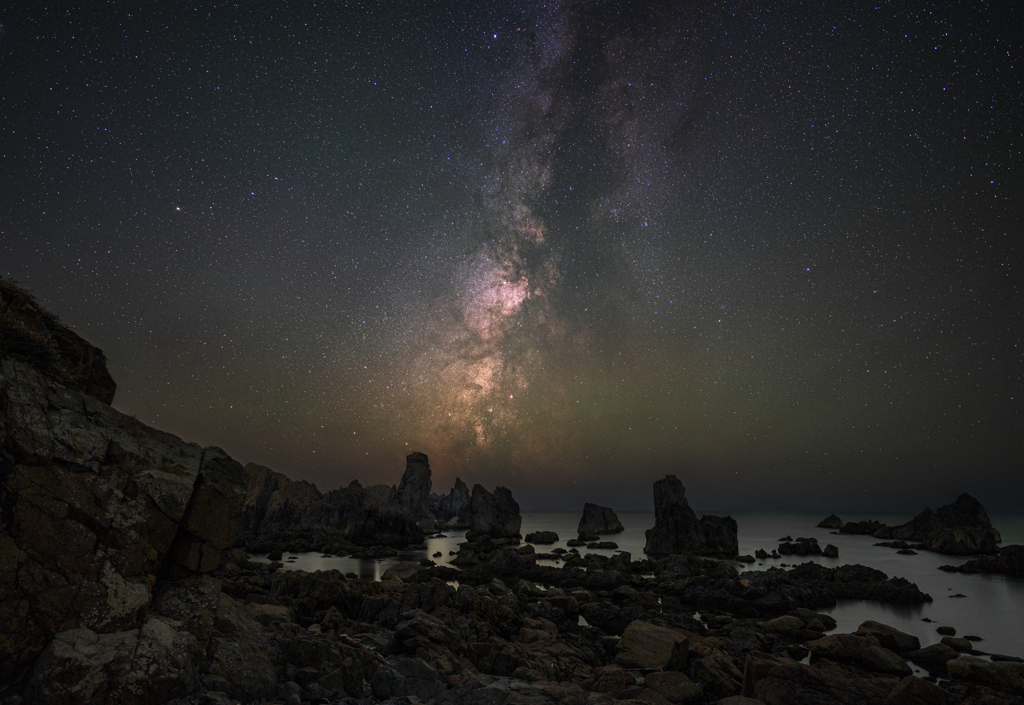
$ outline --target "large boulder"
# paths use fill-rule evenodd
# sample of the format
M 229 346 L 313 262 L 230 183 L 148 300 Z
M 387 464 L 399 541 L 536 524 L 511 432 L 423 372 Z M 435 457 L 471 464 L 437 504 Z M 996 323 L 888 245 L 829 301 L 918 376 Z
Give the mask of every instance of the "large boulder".
M 737 524 L 729 517 L 703 516 L 699 521 L 687 502 L 683 485 L 675 476 L 670 475 L 654 483 L 655 526 L 646 532 L 647 541 L 644 552 L 652 556 L 664 556 L 674 554 L 687 554 L 730 558 L 738 555 Z
M 434 520 L 430 510 L 431 473 L 427 455 L 419 452 L 413 452 L 407 456 L 407 463 L 405 471 L 397 490 L 397 500 L 400 512 L 411 519 L 422 529 L 432 529 L 434 525 Z
M 473 489 L 471 500 L 471 527 L 474 532 L 497 538 L 521 538 L 520 530 L 522 521 L 519 506 L 508 489 L 503 487 L 497 487 L 493 495 L 480 484 L 476 484 Z
M 583 514 L 578 526 L 577 533 L 581 535 L 594 535 L 618 533 L 622 532 L 624 528 L 614 511 L 610 508 L 590 503 L 585 503 Z

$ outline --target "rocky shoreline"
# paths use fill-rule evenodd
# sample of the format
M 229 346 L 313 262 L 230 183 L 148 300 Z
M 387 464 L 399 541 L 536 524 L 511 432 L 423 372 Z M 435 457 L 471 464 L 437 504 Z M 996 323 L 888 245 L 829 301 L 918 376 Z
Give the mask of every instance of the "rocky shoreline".
M 242 466 L 216 447 L 201 448 L 138 422 L 110 407 L 116 391 L 101 352 L 60 324 L 18 288 L 0 279 L 0 702 L 4 705 L 227 705 L 233 702 L 326 705 L 330 703 L 571 704 L 662 703 L 1024 703 L 1024 664 L 1014 655 L 986 656 L 968 640 L 952 638 L 922 649 L 916 638 L 870 621 L 851 634 L 831 634 L 835 621 L 818 611 L 846 598 L 915 605 L 932 600 L 910 582 L 857 564 L 834 567 L 812 564 L 737 573 L 736 524 L 729 517 L 695 517 L 680 482 L 672 475 L 655 484 L 656 520 L 643 557 L 560 552 L 560 566 L 539 565 L 536 546 L 522 542 L 520 508 L 507 488 L 487 489 L 458 481 L 449 495 L 432 495 L 427 456 L 413 452 L 397 486 L 363 487 L 358 483 L 326 493 L 257 465 Z M 366 557 L 393 555 L 402 547 L 422 546 L 427 532 L 457 528 L 467 532 L 452 566 L 400 561 L 375 582 L 334 571 L 303 572 L 249 560 L 253 553 L 312 550 Z M 592 507 L 580 522 L 578 545 L 608 545 L 599 536 L 622 529 L 610 508 Z M 1002 565 L 1003 552 L 978 558 L 978 571 Z M 929 672 L 928 678 L 914 677 L 911 663 Z

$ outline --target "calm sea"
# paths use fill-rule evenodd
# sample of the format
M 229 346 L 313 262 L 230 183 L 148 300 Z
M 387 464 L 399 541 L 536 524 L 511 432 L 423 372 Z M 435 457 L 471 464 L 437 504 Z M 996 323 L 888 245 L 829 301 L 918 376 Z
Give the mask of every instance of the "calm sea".
M 717 512 L 709 514 L 730 515 L 738 522 L 740 554 L 753 555 L 758 548 L 771 552 L 783 536 L 816 538 L 821 546 L 832 543 L 839 548 L 839 559 L 791 556 L 752 564 L 734 564 L 738 570 L 762 570 L 770 566 L 811 561 L 829 566 L 849 563 L 866 565 L 883 571 L 890 577 L 905 577 L 934 598 L 933 603 L 914 607 L 891 606 L 868 601 L 842 601 L 834 608 L 825 610 L 839 623 L 835 633 L 852 632 L 866 619 L 882 622 L 919 637 L 923 646 L 940 641 L 941 637 L 935 630 L 940 626 L 954 626 L 958 636 L 975 635 L 984 639 L 975 646 L 982 651 L 1024 657 L 1024 581 L 997 576 L 955 574 L 937 570 L 940 565 L 963 563 L 967 559 L 922 552 L 914 556 L 898 555 L 895 550 L 871 545 L 877 541 L 871 537 L 838 535 L 814 526 L 825 516 L 820 513 Z M 335 557 L 323 558 L 318 553 L 298 554 L 294 560 L 285 560 L 286 568 L 303 570 L 334 569 L 356 573 L 366 579 L 376 579 L 398 559 L 418 559 L 442 553 L 435 561 L 447 563 L 466 532 L 449 532 L 446 538 L 427 539 L 427 550 L 403 554 L 400 558 L 371 561 Z M 552 546 L 538 546 L 538 552 L 549 552 L 575 536 L 581 513 L 527 512 L 523 514 L 522 534 L 543 530 L 555 531 L 561 540 Z M 620 534 L 603 537 L 631 554 L 634 560 L 643 558 L 644 532 L 654 525 L 654 512 L 618 513 L 625 530 Z M 1004 544 L 1024 544 L 1024 513 L 989 513 L 994 526 L 1001 532 Z M 875 519 L 892 526 L 911 520 L 913 514 L 873 514 L 839 513 L 844 521 Z M 615 550 L 581 550 L 585 553 L 615 554 Z

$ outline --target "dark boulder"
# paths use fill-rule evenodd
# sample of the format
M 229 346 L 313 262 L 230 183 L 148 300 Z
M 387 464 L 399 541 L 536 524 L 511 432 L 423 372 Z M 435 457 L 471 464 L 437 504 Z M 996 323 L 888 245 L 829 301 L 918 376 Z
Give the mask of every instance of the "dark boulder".
M 732 558 L 738 555 L 737 524 L 729 517 L 703 516 L 699 521 L 687 502 L 683 485 L 675 476 L 670 475 L 654 484 L 655 526 L 646 532 L 647 541 L 644 552 L 652 556 L 664 556 L 674 554 L 686 554 Z
M 529 543 L 540 544 L 554 544 L 559 540 L 558 533 L 551 531 L 540 531 L 527 534 L 524 540 Z
M 610 508 L 600 506 L 587 502 L 584 507 L 583 515 L 579 523 L 577 531 L 578 535 L 597 535 L 623 532 L 624 528 L 614 511 Z

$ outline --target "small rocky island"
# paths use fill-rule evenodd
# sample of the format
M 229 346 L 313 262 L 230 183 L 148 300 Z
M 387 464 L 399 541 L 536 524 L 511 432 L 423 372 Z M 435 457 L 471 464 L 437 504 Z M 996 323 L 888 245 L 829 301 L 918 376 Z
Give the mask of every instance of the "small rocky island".
M 954 638 L 923 648 L 915 637 L 869 621 L 850 634 L 834 634 L 835 622 L 821 611 L 844 597 L 914 605 L 932 600 L 909 582 L 860 565 L 804 565 L 738 573 L 728 560 L 737 554 L 736 524 L 730 518 L 695 517 L 680 481 L 671 475 L 655 484 L 656 525 L 649 531 L 646 556 L 577 554 L 556 566 L 538 564 L 535 546 L 521 541 L 519 506 L 505 487 L 490 491 L 458 481 L 447 496 L 431 495 L 428 458 L 413 452 L 397 486 L 362 487 L 358 482 L 326 493 L 263 467 L 241 465 L 216 447 L 203 448 L 142 424 L 110 407 L 116 392 L 103 353 L 63 326 L 18 288 L 0 279 L 0 701 L 5 705 L 219 705 L 272 702 L 288 705 L 349 703 L 524 704 L 715 703 L 738 705 L 806 703 L 1024 703 L 1024 664 L 1012 657 L 984 659 L 969 640 Z M 253 553 L 312 550 L 378 557 L 408 546 L 422 546 L 427 532 L 465 528 L 456 568 L 425 560 L 397 563 L 376 583 L 331 571 L 285 571 L 280 563 L 250 561 Z M 927 671 L 931 680 L 913 675 L 911 663 Z M 618 523 L 601 511 L 605 529 Z

